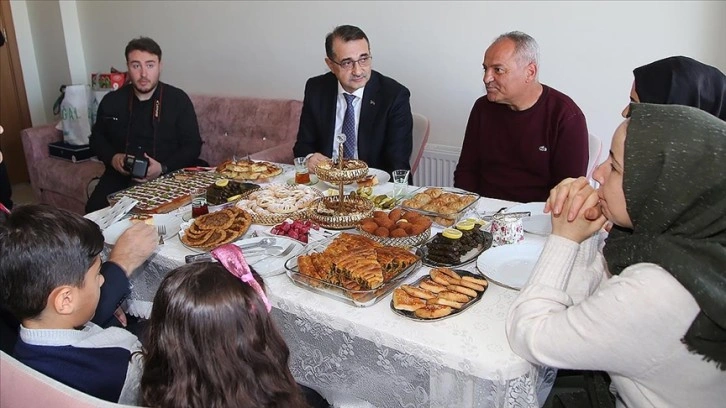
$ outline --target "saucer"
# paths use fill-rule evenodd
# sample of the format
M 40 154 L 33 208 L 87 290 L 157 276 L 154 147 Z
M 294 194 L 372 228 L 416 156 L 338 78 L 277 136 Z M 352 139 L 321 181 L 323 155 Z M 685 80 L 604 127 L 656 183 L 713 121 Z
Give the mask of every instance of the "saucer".
M 304 185 L 311 186 L 316 184 L 320 181 L 319 180 L 317 176 L 313 174 L 310 174 L 310 182 L 306 184 L 302 184 Z M 293 178 L 287 179 L 286 183 L 289 185 L 294 186 L 299 184 L 300 183 L 296 183 L 294 177 Z

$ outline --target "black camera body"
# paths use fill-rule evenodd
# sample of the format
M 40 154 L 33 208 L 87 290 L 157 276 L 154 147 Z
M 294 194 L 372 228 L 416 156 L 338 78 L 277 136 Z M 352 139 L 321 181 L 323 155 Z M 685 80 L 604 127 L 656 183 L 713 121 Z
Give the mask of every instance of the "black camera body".
M 144 157 L 138 158 L 140 157 L 132 156 L 127 154 L 124 159 L 124 169 L 130 173 L 132 177 L 141 179 L 146 177 L 149 165 L 149 160 Z

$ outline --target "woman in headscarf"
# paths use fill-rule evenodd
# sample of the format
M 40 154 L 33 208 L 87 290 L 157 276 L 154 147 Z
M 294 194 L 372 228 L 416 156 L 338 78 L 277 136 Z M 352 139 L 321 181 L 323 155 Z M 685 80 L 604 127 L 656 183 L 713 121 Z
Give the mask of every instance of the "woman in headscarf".
M 632 102 L 658 104 L 673 104 L 691 106 L 704 110 L 721 119 L 726 121 L 726 76 L 716 68 L 702 63 L 691 58 L 680 56 L 673 56 L 633 69 L 634 79 L 630 97 Z M 622 111 L 623 118 L 628 116 L 629 106 Z
M 558 368 L 607 371 L 617 391 L 617 405 L 629 407 L 722 407 L 726 398 L 726 165 L 726 122 L 693 107 L 670 105 L 632 104 L 630 117 L 615 132 L 609 158 L 596 169 L 593 176 L 602 186 L 594 191 L 585 178 L 565 180 L 553 189 L 544 210 L 552 212 L 553 231 L 547 240 L 531 277 L 510 310 L 507 322 L 507 334 L 513 350 L 529 361 Z M 602 253 L 598 251 L 601 229 L 608 220 L 617 225 L 610 233 Z

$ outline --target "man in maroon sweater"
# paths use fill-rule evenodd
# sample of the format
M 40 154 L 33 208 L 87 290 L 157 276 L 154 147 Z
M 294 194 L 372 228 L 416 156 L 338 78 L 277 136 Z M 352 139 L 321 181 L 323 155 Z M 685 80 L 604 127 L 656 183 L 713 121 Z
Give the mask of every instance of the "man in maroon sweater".
M 585 117 L 577 105 L 566 95 L 538 82 L 538 45 L 532 37 L 522 32 L 511 32 L 499 36 L 486 51 L 483 63 L 486 94 L 475 102 L 468 121 L 460 158 L 454 174 L 455 186 L 488 197 L 521 202 L 543 201 L 547 199 L 550 189 L 566 177 L 585 176 L 588 162 L 588 133 Z

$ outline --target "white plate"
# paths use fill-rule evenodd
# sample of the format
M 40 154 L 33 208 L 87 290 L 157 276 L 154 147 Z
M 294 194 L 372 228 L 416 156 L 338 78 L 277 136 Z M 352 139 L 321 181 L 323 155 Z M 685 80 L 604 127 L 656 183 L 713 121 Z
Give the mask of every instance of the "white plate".
M 545 236 L 550 235 L 552 231 L 551 218 L 551 214 L 545 214 L 543 210 L 544 208 L 545 202 L 532 202 L 528 203 L 516 205 L 508 209 L 505 213 L 522 212 L 530 212 L 532 216 L 528 217 L 522 218 L 523 227 L 526 232 Z
M 303 251 L 304 245 L 296 240 L 286 237 L 276 235 L 276 246 L 281 246 L 284 250 L 291 244 L 295 245 L 290 253 L 283 257 L 278 257 L 265 255 L 263 251 L 256 255 L 252 255 L 245 257 L 248 262 L 257 272 L 263 278 L 275 276 L 285 273 L 285 262 L 289 259 L 298 255 Z M 234 244 L 240 246 L 246 244 L 255 243 L 267 237 L 254 237 L 236 241 Z
M 153 226 L 157 227 L 163 224 L 166 228 L 166 235 L 164 235 L 164 240 L 171 238 L 179 232 L 182 221 L 182 217 L 168 214 L 157 214 L 153 216 Z M 113 224 L 103 231 L 105 242 L 110 245 L 114 245 L 121 234 L 132 225 L 131 221 L 127 218 L 119 221 Z
M 504 245 L 492 248 L 482 253 L 477 260 L 477 268 L 483 275 L 493 282 L 508 288 L 518 290 L 526 283 L 536 263 L 543 248 L 544 242 L 522 242 L 524 243 Z
M 368 175 L 376 175 L 378 179 L 378 185 L 384 184 L 390 180 L 391 175 L 385 171 L 378 169 L 372 168 L 368 168 Z M 353 190 L 357 188 L 357 183 L 354 182 L 346 186 L 346 187 L 350 186 Z M 331 187 L 338 187 L 338 185 L 333 183 L 323 182 L 327 185 Z

